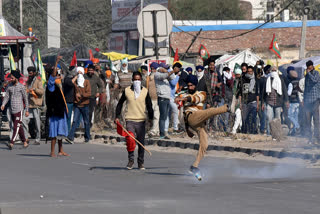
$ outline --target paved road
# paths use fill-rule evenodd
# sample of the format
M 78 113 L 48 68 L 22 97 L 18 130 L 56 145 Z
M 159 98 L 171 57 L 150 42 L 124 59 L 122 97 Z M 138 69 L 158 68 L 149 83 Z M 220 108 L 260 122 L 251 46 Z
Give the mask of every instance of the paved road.
M 320 169 L 308 169 L 302 166 L 273 164 L 253 161 L 216 158 L 205 158 L 201 165 L 204 173 L 204 180 L 200 183 L 187 173 L 187 169 L 194 159 L 192 155 L 153 152 L 153 157 L 146 157 L 146 164 L 147 170 L 143 172 L 136 169 L 129 171 L 123 168 L 126 164 L 126 152 L 124 148 L 98 145 L 66 145 L 64 149 L 73 156 L 65 158 L 49 158 L 47 155 L 49 151 L 49 145 L 32 146 L 26 150 L 18 149 L 11 151 L 6 150 L 5 146 L 0 143 L 0 161 L 1 165 L 0 186 L 0 202 L 1 214 L 31 213 L 35 214 L 80 213 L 108 213 L 153 214 L 190 213 L 194 214 L 205 213 L 234 214 L 285 213 L 319 213 L 320 207 Z

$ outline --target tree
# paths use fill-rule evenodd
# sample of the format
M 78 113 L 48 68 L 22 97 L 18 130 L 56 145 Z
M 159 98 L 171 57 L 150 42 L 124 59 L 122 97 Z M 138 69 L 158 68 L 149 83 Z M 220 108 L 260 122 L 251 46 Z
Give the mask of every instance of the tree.
M 298 0 L 300 1 L 296 1 L 288 8 L 290 12 L 290 19 L 301 19 L 303 15 L 304 1 L 305 0 Z M 308 19 L 311 20 L 318 20 L 320 17 L 319 18 L 320 12 L 320 2 L 317 0 L 310 0 L 309 2 L 310 12 L 308 15 Z M 283 8 L 289 4 L 292 0 L 280 0 L 281 9 L 282 8 Z
M 174 0 L 169 7 L 169 9 L 173 16 L 174 20 L 239 20 L 244 18 L 244 11 L 241 10 L 239 6 L 239 0 L 200 0 L 202 1 L 196 0 Z

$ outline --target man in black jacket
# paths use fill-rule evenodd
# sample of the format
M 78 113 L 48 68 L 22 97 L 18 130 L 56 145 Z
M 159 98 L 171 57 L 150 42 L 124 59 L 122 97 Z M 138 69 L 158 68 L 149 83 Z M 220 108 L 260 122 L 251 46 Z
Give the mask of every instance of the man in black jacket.
M 247 133 L 256 134 L 257 132 L 256 120 L 257 112 L 259 108 L 259 91 L 258 86 L 259 88 L 258 82 L 254 74 L 254 70 L 252 66 L 248 66 L 247 72 L 242 76 L 242 81 L 239 82 L 239 96 L 240 108 L 242 112 L 242 131 L 243 133 Z
M 64 79 L 63 86 L 63 90 L 65 97 L 68 109 L 68 116 L 67 120 L 68 128 L 68 132 L 70 131 L 71 127 L 71 117 L 73 109 L 74 97 L 74 84 L 72 83 L 72 79 L 76 76 L 75 67 L 73 66 L 71 67 L 70 67 L 68 72 Z

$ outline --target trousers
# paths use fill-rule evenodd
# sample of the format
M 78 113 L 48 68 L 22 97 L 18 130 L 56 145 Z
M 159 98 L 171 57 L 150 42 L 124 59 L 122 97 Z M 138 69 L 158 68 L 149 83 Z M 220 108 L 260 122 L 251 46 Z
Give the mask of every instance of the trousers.
M 193 164 L 194 167 L 198 167 L 198 166 L 200 162 L 203 158 L 206 151 L 208 147 L 208 135 L 205 128 L 205 122 L 210 118 L 216 115 L 221 114 L 227 112 L 227 105 L 225 105 L 220 107 L 214 108 L 209 108 L 205 110 L 200 110 L 192 112 L 188 117 L 187 120 L 188 125 L 195 131 L 196 131 L 199 138 L 199 149 L 196 158 L 195 162 Z

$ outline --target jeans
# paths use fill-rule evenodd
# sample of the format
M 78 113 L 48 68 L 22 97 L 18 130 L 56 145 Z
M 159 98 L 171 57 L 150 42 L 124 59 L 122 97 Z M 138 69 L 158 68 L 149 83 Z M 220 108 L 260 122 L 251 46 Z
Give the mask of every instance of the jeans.
M 314 128 L 314 132 L 313 136 L 317 139 L 318 143 L 320 141 L 319 130 L 319 110 L 320 100 L 318 100 L 313 103 L 307 104 L 305 104 L 306 116 L 306 130 L 308 134 L 310 140 L 312 140 L 312 136 L 311 123 L 312 118 L 313 118 Z
M 257 119 L 257 104 L 256 102 L 252 102 L 248 104 L 242 104 L 244 113 L 242 114 L 246 117 L 241 119 L 244 121 L 243 122 L 242 131 L 244 133 L 256 134 L 257 132 L 256 117 Z
M 173 119 L 173 128 L 174 130 L 178 130 L 179 120 L 179 113 L 177 105 L 174 101 L 174 98 L 171 98 L 170 101 L 170 105 L 169 103 L 171 115 Z M 168 116 L 165 122 L 165 131 L 168 131 L 170 118 L 170 114 L 168 112 Z
M 294 126 L 294 129 L 299 129 L 300 127 L 299 120 L 298 122 L 299 108 L 299 103 L 290 103 L 290 105 L 288 115 L 289 119 L 290 119 Z
M 274 107 L 268 104 L 266 104 L 266 108 L 267 122 L 267 133 L 270 134 L 270 127 L 269 123 L 274 119 L 281 119 L 281 111 L 282 107 Z
M 165 136 L 165 123 L 168 116 L 168 114 L 170 106 L 170 100 L 165 98 L 158 97 L 158 102 L 160 114 L 159 122 L 160 136 L 163 137 Z
M 67 118 L 68 132 L 70 132 L 71 126 L 71 121 L 72 117 L 71 119 L 72 115 L 73 109 L 74 104 L 72 103 L 67 103 L 68 113 Z
M 144 145 L 145 135 L 145 122 L 138 122 L 130 121 L 126 121 L 126 129 L 131 132 L 134 133 L 135 138 L 142 144 Z M 144 162 L 144 150 L 140 144 L 138 144 L 138 162 L 139 164 L 143 164 Z M 130 152 L 128 152 L 128 157 L 129 161 L 133 161 L 134 159 L 134 151 Z
M 260 125 L 260 133 L 264 133 L 266 125 L 266 112 L 262 110 L 261 106 L 258 112 L 259 119 Z
M 75 105 L 74 108 L 74 115 L 72 127 L 70 132 L 68 136 L 69 139 L 73 141 L 76 129 L 79 127 L 80 123 L 80 115 L 81 115 L 84 121 L 85 130 L 85 134 L 84 136 L 86 141 L 90 140 L 90 131 L 89 112 L 89 106 L 87 105 L 83 107 L 79 107 Z
M 36 137 L 36 142 L 40 142 L 41 138 L 41 127 L 40 114 L 40 110 L 37 108 L 30 108 L 29 111 L 29 117 L 25 117 L 24 115 L 22 122 L 24 133 L 25 137 L 28 138 L 29 132 L 29 123 L 31 118 L 33 118 L 35 120 L 35 124 L 37 132 Z

